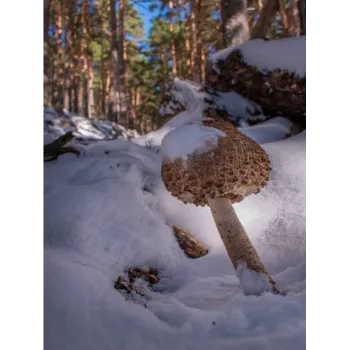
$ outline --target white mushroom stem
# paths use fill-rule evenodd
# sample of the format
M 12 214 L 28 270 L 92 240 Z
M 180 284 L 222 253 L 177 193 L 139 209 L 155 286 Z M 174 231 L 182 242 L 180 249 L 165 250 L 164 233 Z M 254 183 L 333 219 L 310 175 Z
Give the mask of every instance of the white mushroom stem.
M 260 259 L 257 252 L 251 242 L 234 209 L 233 208 L 230 200 L 225 198 L 215 198 L 213 199 L 208 197 L 207 199 L 215 222 L 220 235 L 228 253 L 230 259 L 236 271 L 240 265 L 246 265 L 247 269 L 251 270 L 259 275 L 263 273 L 263 278 L 268 281 L 265 289 L 278 293 L 278 291 L 275 286 L 275 283 L 269 275 L 264 265 Z M 239 274 L 240 281 L 243 287 L 243 275 Z

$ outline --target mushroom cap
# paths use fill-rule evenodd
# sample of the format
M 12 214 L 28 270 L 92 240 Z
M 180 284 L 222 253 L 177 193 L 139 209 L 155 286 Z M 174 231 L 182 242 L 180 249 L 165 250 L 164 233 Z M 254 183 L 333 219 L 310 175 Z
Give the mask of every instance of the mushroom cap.
M 228 198 L 234 203 L 242 201 L 246 196 L 260 192 L 260 189 L 265 186 L 269 176 L 269 161 L 268 156 L 264 150 L 255 142 L 248 137 L 237 130 L 230 122 L 223 120 L 204 120 L 200 123 L 207 127 L 212 127 L 221 130 L 226 136 L 219 137 L 215 148 L 211 148 L 202 153 L 195 152 L 189 155 L 187 159 L 180 158 L 172 159 L 165 157 L 162 164 L 161 172 L 162 178 L 166 188 L 172 195 L 186 203 L 192 203 L 198 206 L 203 206 L 208 205 L 207 196 L 211 198 Z

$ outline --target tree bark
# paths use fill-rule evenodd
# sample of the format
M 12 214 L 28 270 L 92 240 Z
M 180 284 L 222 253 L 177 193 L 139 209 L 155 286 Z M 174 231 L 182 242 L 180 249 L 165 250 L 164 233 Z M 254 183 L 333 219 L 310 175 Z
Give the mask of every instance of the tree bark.
M 118 122 L 119 120 L 118 95 L 119 93 L 118 89 L 119 81 L 119 62 L 118 51 L 117 32 L 116 19 L 115 0 L 110 0 L 110 16 L 111 38 L 111 58 L 110 81 L 110 85 L 108 107 L 108 116 L 109 120 Z
M 128 91 L 128 82 L 127 71 L 126 58 L 127 60 L 126 54 L 126 50 L 125 29 L 124 25 L 125 17 L 125 0 L 119 0 L 119 36 L 118 40 L 119 50 L 119 75 L 120 75 L 118 88 L 119 100 L 120 115 L 124 116 L 125 127 L 129 128 L 128 127 L 129 123 L 129 114 Z
M 298 0 L 290 0 L 290 6 L 287 13 L 289 20 L 289 25 L 290 23 L 289 30 L 290 36 L 300 36 L 300 22 L 298 6 Z
M 223 60 L 217 63 L 220 72 L 219 76 L 209 63 L 207 67 L 207 84 L 219 91 L 225 92 L 234 91 L 258 104 L 262 107 L 264 114 L 271 117 L 278 116 L 285 116 L 290 118 L 304 126 L 306 122 L 306 77 L 300 77 L 286 70 L 277 70 L 262 72 L 255 67 L 245 63 L 239 49 L 234 50 Z
M 63 107 L 64 93 L 64 71 L 63 48 L 63 23 L 62 19 L 63 15 L 62 6 L 62 2 L 57 2 L 57 18 L 56 22 L 57 30 L 57 77 L 56 85 L 57 83 L 57 89 L 56 104 Z
M 82 5 L 82 19 L 81 48 L 80 55 L 81 65 L 82 89 L 81 109 L 82 113 L 88 117 L 90 117 L 89 112 L 89 107 L 90 101 L 89 103 L 88 82 L 88 69 L 87 46 L 87 28 L 88 22 L 87 24 L 88 8 L 88 0 L 83 0 Z
M 177 75 L 177 71 L 176 52 L 175 44 L 174 29 L 174 18 L 173 7 L 174 5 L 173 0 L 169 0 L 169 8 L 170 28 L 170 36 L 171 46 L 172 66 L 172 74 L 174 79 Z
M 101 109 L 100 113 L 102 114 L 103 119 L 105 119 L 106 115 L 106 108 L 108 101 L 108 99 L 106 102 L 106 97 L 108 94 L 108 92 L 106 88 L 106 74 L 104 56 L 104 20 L 103 15 L 105 7 L 105 2 L 106 1 L 102 0 L 100 5 L 99 8 L 98 6 L 100 23 L 99 23 L 101 30 L 101 47 L 100 68 L 101 90 L 101 94 L 100 103 Z
M 224 47 L 228 47 L 232 45 L 237 45 L 249 39 L 250 35 L 247 13 L 247 0 L 221 0 L 221 15 L 223 23 L 223 37 Z
M 257 22 L 252 31 L 251 38 L 252 39 L 261 38 L 265 38 L 268 32 L 270 26 L 272 22 L 274 16 L 278 10 L 278 4 L 277 0 L 267 0 L 261 11 L 259 18 Z
M 306 0 L 299 0 L 298 3 L 299 12 L 300 20 L 300 33 L 301 35 L 305 35 L 306 33 Z
M 202 19 L 201 21 L 202 13 L 202 0 L 196 0 L 196 29 L 197 33 L 196 37 L 197 41 L 197 48 L 196 53 L 197 51 L 196 61 L 197 59 L 196 66 L 196 77 L 198 82 L 202 82 L 203 80 L 201 79 L 205 76 L 205 72 L 201 69 L 205 69 L 204 65 L 203 64 L 203 51 L 202 30 Z
M 44 77 L 43 81 L 44 87 L 44 105 L 48 107 L 51 103 L 51 98 L 49 80 L 50 61 L 49 54 L 49 46 L 48 37 L 49 39 L 48 31 L 50 20 L 50 12 L 52 0 L 44 0 L 44 19 L 43 24 L 44 24 L 43 28 L 44 46 Z
M 200 78 L 200 67 L 198 66 L 198 62 L 197 41 L 197 14 L 196 5 L 198 1 L 199 0 L 191 0 L 191 22 L 192 50 L 191 55 L 192 67 L 191 72 L 192 80 L 199 82 Z
M 281 18 L 281 20 L 283 28 L 283 35 L 284 37 L 288 37 L 289 35 L 289 26 L 288 19 L 285 6 L 284 0 L 278 0 L 279 4 L 279 10 Z
M 189 77 L 189 73 L 188 69 L 190 69 L 191 65 L 191 58 L 190 41 L 190 37 L 189 18 L 189 12 L 188 8 L 184 11 L 186 11 L 184 19 L 185 35 L 185 39 L 186 59 L 186 76 L 187 80 Z
M 87 92 L 88 98 L 87 97 L 88 103 L 88 116 L 91 117 L 93 116 L 95 112 L 94 99 L 93 78 L 94 80 L 93 67 L 93 63 L 91 58 L 88 58 L 88 94 Z
M 192 52 L 191 59 L 193 64 L 192 69 L 192 80 L 197 81 L 195 82 L 200 82 L 201 78 L 201 66 L 200 47 L 201 47 L 200 28 L 199 29 L 200 20 L 199 15 L 200 17 L 201 0 L 191 0 L 191 12 L 192 46 Z
M 74 18 L 73 15 L 74 11 L 74 7 L 72 6 L 72 2 L 68 0 L 64 0 L 64 23 L 63 25 L 65 34 L 64 39 L 65 54 L 64 57 L 64 106 L 67 110 L 71 110 L 71 100 L 70 102 L 71 97 L 70 93 L 71 87 L 71 64 L 70 59 L 71 61 L 72 39 L 72 33 L 74 22 L 73 23 Z

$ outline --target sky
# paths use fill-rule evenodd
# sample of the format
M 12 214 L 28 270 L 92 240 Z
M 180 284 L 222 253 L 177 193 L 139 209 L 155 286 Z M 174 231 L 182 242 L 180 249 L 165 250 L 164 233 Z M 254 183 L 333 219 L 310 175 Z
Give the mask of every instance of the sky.
M 133 3 L 133 6 L 138 10 L 144 21 L 144 30 L 145 36 L 147 39 L 149 31 L 151 24 L 152 19 L 156 17 L 158 13 L 155 11 L 152 12 L 148 10 L 147 5 L 148 4 L 141 4 Z

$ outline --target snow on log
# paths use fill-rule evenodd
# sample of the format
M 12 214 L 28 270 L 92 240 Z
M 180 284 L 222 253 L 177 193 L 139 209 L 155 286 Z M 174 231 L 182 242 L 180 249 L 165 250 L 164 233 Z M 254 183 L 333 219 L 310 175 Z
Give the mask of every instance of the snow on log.
M 213 118 L 228 119 L 236 126 L 242 126 L 242 123 L 254 123 L 265 120 L 267 118 L 263 113 L 261 107 L 257 104 L 232 91 L 227 93 L 221 93 L 210 87 L 199 83 L 188 80 L 182 80 L 175 78 L 171 88 L 160 105 L 159 112 L 162 117 L 173 117 L 184 111 L 191 112 L 198 110 L 204 113 L 209 117 Z
M 213 55 L 207 66 L 207 84 L 219 91 L 225 92 L 234 91 L 259 104 L 262 108 L 265 114 L 272 116 L 287 116 L 303 124 L 305 123 L 306 103 L 306 36 L 269 41 L 261 39 L 251 40 L 237 46 L 223 50 Z

